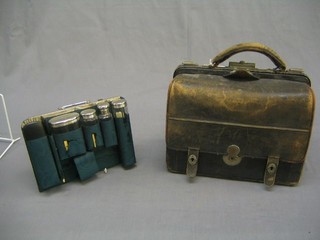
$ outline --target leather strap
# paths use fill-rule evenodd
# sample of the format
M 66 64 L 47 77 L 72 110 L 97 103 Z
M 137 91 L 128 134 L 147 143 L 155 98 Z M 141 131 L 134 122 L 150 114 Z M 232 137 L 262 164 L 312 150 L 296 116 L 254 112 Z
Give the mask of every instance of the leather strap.
M 286 64 L 276 52 L 272 49 L 267 46 L 260 43 L 255 42 L 252 42 L 248 43 L 241 43 L 233 46 L 223 51 L 210 61 L 214 68 L 215 67 L 216 67 L 221 63 L 230 57 L 238 53 L 247 51 L 256 52 L 263 54 L 266 56 L 276 65 L 277 69 L 284 70 L 286 69 Z
M 199 157 L 199 148 L 190 148 L 189 146 L 188 151 L 188 157 L 187 162 L 186 175 L 189 177 L 194 178 L 197 174 L 198 165 Z
M 277 170 L 278 170 L 279 161 L 279 157 L 275 156 L 269 156 L 267 160 L 266 169 L 265 167 L 264 183 L 266 186 L 271 187 L 275 184 Z

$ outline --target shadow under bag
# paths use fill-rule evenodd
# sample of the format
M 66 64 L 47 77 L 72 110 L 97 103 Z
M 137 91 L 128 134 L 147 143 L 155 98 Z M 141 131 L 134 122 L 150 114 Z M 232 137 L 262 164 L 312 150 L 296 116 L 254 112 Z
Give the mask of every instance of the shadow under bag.
M 209 65 L 200 65 L 190 62 L 183 63 L 176 69 L 168 91 L 166 129 L 166 159 L 168 171 L 185 174 L 191 178 L 197 175 L 229 179 L 263 182 L 269 187 L 275 184 L 286 185 L 295 185 L 299 182 L 311 134 L 315 105 L 315 99 L 309 78 L 305 75 L 301 69 L 286 69 L 286 65 L 276 52 L 261 43 L 244 43 L 233 46 L 222 52 L 213 59 Z M 245 51 L 251 51 L 264 54 L 276 65 L 276 69 L 256 69 L 254 63 L 238 62 L 230 62 L 227 68 L 218 65 L 234 54 Z

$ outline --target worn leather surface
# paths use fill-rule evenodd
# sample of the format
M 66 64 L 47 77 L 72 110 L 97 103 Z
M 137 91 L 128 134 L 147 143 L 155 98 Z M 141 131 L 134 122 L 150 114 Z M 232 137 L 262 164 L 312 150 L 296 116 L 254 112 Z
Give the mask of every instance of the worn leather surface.
M 237 54 L 238 53 L 246 51 L 250 51 L 257 52 L 263 54 L 269 58 L 276 66 L 278 68 L 284 70 L 286 69 L 286 64 L 282 59 L 274 50 L 263 44 L 255 42 L 250 42 L 248 43 L 242 43 L 232 46 L 218 54 L 216 57 L 212 59 L 211 63 L 215 66 L 217 66 L 224 61 L 233 55 Z
M 202 176 L 219 178 L 235 180 L 250 181 L 263 183 L 264 181 L 265 165 L 266 167 L 267 158 L 261 158 L 243 157 L 240 163 L 235 166 L 229 166 L 224 163 L 223 158 L 223 154 L 215 154 L 204 152 L 200 152 L 197 175 Z M 275 184 L 293 186 L 299 183 L 303 167 L 303 163 L 290 163 L 281 161 L 278 167 Z M 187 153 L 186 151 L 167 148 L 166 155 L 166 160 L 168 171 L 175 173 L 186 173 L 187 165 Z
M 166 136 L 168 169 L 175 172 L 186 173 L 184 167 L 187 157 L 183 158 L 181 154 L 173 154 L 172 151 L 186 152 L 191 147 L 199 148 L 205 157 L 199 158 L 199 164 L 202 159 L 202 167 L 198 171 L 199 175 L 256 181 L 262 181 L 256 174 L 256 170 L 249 165 L 253 162 L 261 168 L 260 173 L 263 177 L 268 156 L 278 156 L 281 162 L 289 163 L 297 165 L 299 170 L 292 174 L 292 178 L 281 177 L 275 182 L 290 185 L 298 183 L 308 147 L 312 128 L 315 101 L 313 92 L 308 84 L 287 79 L 277 79 L 275 71 L 271 79 L 255 77 L 246 69 L 240 71 L 236 69 L 223 76 L 214 74 L 215 68 L 211 74 L 203 74 L 201 67 L 199 73 L 189 74 L 180 74 L 175 76 L 169 87 L 168 94 Z M 239 156 L 250 160 L 244 160 L 245 169 L 238 166 L 226 168 L 223 175 L 218 173 L 225 164 L 222 161 L 223 156 L 227 154 L 227 150 L 230 145 L 235 145 L 240 148 Z M 279 174 L 289 171 L 285 174 L 290 174 L 290 167 L 285 170 L 280 170 Z M 216 170 L 211 167 L 221 161 Z M 251 171 L 244 171 L 247 167 Z M 233 171 L 237 172 L 235 177 Z
M 281 157 L 282 161 L 297 162 L 303 162 L 307 149 L 312 125 L 314 106 L 314 97 L 311 89 L 307 84 L 275 79 L 261 79 L 253 81 L 239 80 L 232 80 L 219 76 L 199 74 L 181 74 L 174 79 L 169 87 L 167 117 L 167 133 L 166 138 L 167 144 L 170 148 L 185 149 L 189 146 L 199 147 L 203 151 L 214 153 L 226 153 L 227 147 L 232 144 L 239 145 L 242 156 L 259 157 L 266 157 L 270 155 L 276 155 Z

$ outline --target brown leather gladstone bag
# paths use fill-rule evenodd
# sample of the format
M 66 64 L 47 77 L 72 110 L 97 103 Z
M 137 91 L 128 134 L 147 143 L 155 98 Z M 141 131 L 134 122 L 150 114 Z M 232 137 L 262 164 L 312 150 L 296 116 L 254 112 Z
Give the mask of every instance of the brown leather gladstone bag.
M 288 185 L 296 185 L 299 181 L 309 143 L 315 106 L 315 99 L 309 79 L 300 69 L 286 69 L 286 65 L 276 52 L 266 46 L 259 43 L 242 43 L 225 50 L 214 58 L 209 65 L 200 65 L 189 62 L 180 65 L 176 70 L 168 91 L 166 128 L 166 159 L 168 170 L 172 172 L 182 173 L 194 178 L 197 175 L 247 181 L 264 182 L 268 187 L 275 184 Z M 218 65 L 231 56 L 242 51 L 253 51 L 266 55 L 275 65 L 276 69 L 257 69 L 253 63 L 237 62 L 230 62 L 228 67 L 222 67 Z

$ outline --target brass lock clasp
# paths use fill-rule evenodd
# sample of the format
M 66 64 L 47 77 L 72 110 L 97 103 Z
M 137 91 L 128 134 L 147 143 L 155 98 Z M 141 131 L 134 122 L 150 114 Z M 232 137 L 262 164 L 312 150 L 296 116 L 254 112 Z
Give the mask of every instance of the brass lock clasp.
M 227 149 L 227 155 L 224 155 L 223 158 L 224 163 L 228 165 L 229 166 L 235 166 L 239 164 L 241 162 L 242 158 L 242 157 L 239 156 L 240 150 L 240 148 L 236 145 L 229 145 Z

